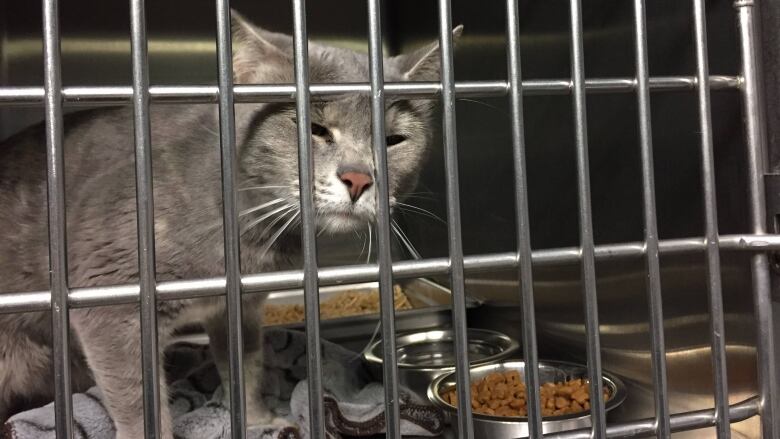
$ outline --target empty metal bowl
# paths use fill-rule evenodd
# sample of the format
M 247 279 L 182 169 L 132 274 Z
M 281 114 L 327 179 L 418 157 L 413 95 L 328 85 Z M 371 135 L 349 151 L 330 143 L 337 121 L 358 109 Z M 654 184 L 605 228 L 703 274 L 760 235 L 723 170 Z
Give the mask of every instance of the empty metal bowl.
M 478 439 L 511 438 L 529 437 L 527 417 L 503 417 L 473 413 L 474 437 Z M 563 362 L 541 361 L 539 365 L 539 377 L 542 384 L 549 382 L 560 382 L 581 378 L 587 379 L 587 366 Z M 457 408 L 444 401 L 440 394 L 456 388 L 456 375 L 452 372 L 437 377 L 430 385 L 427 392 L 429 400 L 435 405 L 442 409 L 453 428 L 457 430 L 457 422 L 453 422 L 457 417 Z M 543 417 L 543 433 L 549 433 L 591 427 L 590 411 L 560 416 Z M 471 367 L 471 381 L 476 381 L 494 372 L 518 371 L 524 378 L 524 361 L 507 361 L 499 363 Z M 606 372 L 603 375 L 603 382 L 611 397 L 605 403 L 606 412 L 620 405 L 626 399 L 626 387 L 620 379 Z
M 433 379 L 440 375 L 454 371 L 456 358 L 455 351 L 454 332 L 450 329 L 411 333 L 397 336 L 396 341 L 397 360 L 400 384 L 406 387 L 425 399 L 428 387 Z M 511 338 L 499 332 L 481 329 L 468 329 L 468 354 L 471 366 L 489 364 L 509 358 L 519 350 L 519 344 Z M 372 344 L 364 354 L 364 358 L 376 379 L 382 379 L 382 360 L 383 354 L 382 339 Z

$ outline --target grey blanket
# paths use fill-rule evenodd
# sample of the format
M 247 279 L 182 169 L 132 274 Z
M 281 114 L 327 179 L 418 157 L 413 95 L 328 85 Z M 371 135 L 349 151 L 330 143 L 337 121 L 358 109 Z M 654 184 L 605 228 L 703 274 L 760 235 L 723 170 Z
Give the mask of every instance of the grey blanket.
M 228 438 L 230 430 L 229 410 L 221 405 L 222 391 L 216 369 L 206 347 L 198 344 L 179 342 L 166 349 L 166 373 L 171 384 L 169 390 L 175 437 L 179 439 L 215 439 Z M 383 390 L 381 383 L 372 382 L 358 355 L 324 340 L 323 345 L 323 383 L 326 396 L 324 400 L 327 437 L 334 439 L 344 437 L 364 437 L 383 433 L 385 428 Z M 248 439 L 308 439 L 308 397 L 306 375 L 305 334 L 298 332 L 273 329 L 267 331 L 265 337 L 263 398 L 267 406 L 279 416 L 284 417 L 297 427 L 253 426 L 248 429 Z M 103 404 L 99 390 L 94 387 L 85 393 L 73 395 L 74 430 L 78 439 L 112 439 L 115 435 L 113 425 Z M 437 436 L 442 433 L 444 422 L 440 411 L 419 401 L 407 391 L 401 391 L 401 429 L 404 436 Z M 15 415 L 6 422 L 0 434 L 0 439 L 55 439 L 53 403 L 45 406 Z

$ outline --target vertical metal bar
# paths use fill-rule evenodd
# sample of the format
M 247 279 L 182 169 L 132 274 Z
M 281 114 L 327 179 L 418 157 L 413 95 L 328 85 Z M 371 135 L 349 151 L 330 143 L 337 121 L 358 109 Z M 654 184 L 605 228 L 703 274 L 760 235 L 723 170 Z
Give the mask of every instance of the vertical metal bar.
M 380 0 L 368 0 L 369 38 L 369 67 L 371 91 L 372 131 L 372 138 L 375 168 L 377 223 L 377 250 L 379 270 L 379 282 L 383 356 L 383 379 L 385 395 L 386 419 L 386 438 L 401 438 L 400 422 L 400 408 L 398 398 L 398 376 L 395 325 L 390 226 L 389 191 L 385 130 L 385 111 L 383 61 Z
M 308 49 L 308 40 L 306 26 L 306 9 L 305 0 L 293 0 L 294 46 L 294 61 L 298 139 L 300 197 L 302 226 L 302 243 L 304 270 L 305 321 L 307 338 L 308 381 L 310 424 L 310 433 L 312 438 L 325 438 L 321 356 L 320 330 L 319 323 L 318 268 L 316 233 L 316 215 L 313 198 L 314 176 L 314 163 L 311 149 L 310 124 L 310 103 Z
M 580 0 L 570 0 L 571 37 L 571 62 L 574 108 L 573 106 L 577 156 L 580 244 L 582 256 L 581 261 L 581 280 L 583 285 L 585 308 L 588 370 L 590 383 L 592 435 L 595 439 L 606 439 L 606 427 L 602 377 L 595 266 L 594 245 L 591 204 L 588 152 L 583 37 L 581 6 Z
M 717 437 L 723 439 L 730 437 L 730 428 L 728 406 L 728 380 L 726 366 L 724 311 L 723 306 L 715 184 L 713 143 L 711 119 L 711 112 L 706 25 L 706 14 L 704 0 L 693 0 L 697 73 L 697 86 L 702 152 L 702 187 L 704 199 L 705 240 L 708 281 L 708 297 L 710 312 L 710 321 L 715 404 L 717 422 L 716 427 Z
M 144 430 L 147 438 L 161 438 L 158 351 L 156 283 L 152 158 L 149 107 L 149 84 L 144 0 L 130 0 L 131 26 L 131 48 L 133 79 L 133 105 L 135 146 L 138 255 L 141 305 L 140 305 L 144 419 Z
M 245 437 L 246 427 L 245 387 L 243 369 L 243 345 L 240 258 L 240 242 L 236 195 L 236 176 L 238 169 L 236 151 L 232 63 L 231 22 L 229 0 L 216 0 L 217 24 L 217 42 L 219 93 L 219 118 L 222 176 L 223 216 L 224 246 L 226 281 L 228 330 L 231 424 L 231 436 L 236 439 Z
M 529 436 L 533 438 L 539 437 L 543 434 L 540 401 L 540 381 L 538 367 L 538 359 L 533 286 L 533 271 L 530 238 L 530 228 L 524 130 L 522 77 L 518 19 L 519 13 L 517 0 L 507 0 L 508 75 L 515 178 L 515 200 L 520 289 L 523 347 L 525 366 L 525 379 L 527 392 L 529 428 Z
M 738 27 L 740 39 L 743 84 L 743 110 L 748 150 L 749 191 L 751 226 L 753 233 L 760 234 L 766 232 L 766 203 L 764 183 L 766 143 L 765 119 L 760 78 L 760 50 L 758 46 L 754 2 L 750 0 L 735 1 L 738 12 Z M 768 260 L 766 253 L 758 253 L 751 258 L 754 304 L 757 334 L 757 363 L 761 412 L 762 438 L 774 438 L 780 435 L 780 429 L 772 399 L 773 393 L 778 392 L 771 295 Z
M 452 300 L 453 328 L 455 333 L 456 373 L 458 400 L 464 402 L 459 404 L 458 417 L 458 431 L 461 438 L 473 439 L 473 420 L 471 406 L 467 402 L 471 401 L 470 390 L 470 372 L 467 348 L 468 344 L 465 299 L 465 285 L 460 210 L 456 118 L 454 80 L 454 65 L 451 10 L 450 0 L 439 0 L 439 39 L 441 58 L 441 79 L 442 89 L 441 94 L 443 125 L 443 135 L 445 163 L 449 253 Z
M 64 169 L 62 95 L 58 6 L 57 0 L 43 0 L 43 39 L 46 141 L 47 159 L 47 179 L 49 246 L 50 281 L 52 296 L 52 348 L 55 395 L 55 430 L 57 438 L 73 438 L 71 380 L 69 354 L 69 325 L 66 220 Z
M 670 416 L 667 391 L 666 360 L 659 257 L 659 241 L 657 225 L 651 119 L 645 0 L 634 0 L 635 42 L 638 110 L 642 167 L 643 195 L 647 276 L 647 287 L 649 307 L 651 346 L 651 360 L 653 371 L 655 406 L 655 421 L 658 427 L 657 438 L 670 438 Z

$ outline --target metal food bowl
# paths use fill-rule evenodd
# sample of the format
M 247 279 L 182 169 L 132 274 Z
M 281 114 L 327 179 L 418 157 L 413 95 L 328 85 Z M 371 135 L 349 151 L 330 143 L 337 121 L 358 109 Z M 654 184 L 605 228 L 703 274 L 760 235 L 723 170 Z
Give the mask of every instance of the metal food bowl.
M 474 437 L 478 439 L 509 438 L 529 437 L 527 417 L 509 417 L 495 416 L 473 413 Z M 563 362 L 539 361 L 539 377 L 542 384 L 549 382 L 561 382 L 580 378 L 587 379 L 587 366 Z M 453 422 L 457 416 L 457 408 L 444 401 L 440 394 L 456 388 L 454 371 L 435 378 L 427 390 L 428 399 L 443 411 L 448 422 L 456 429 L 458 422 Z M 543 433 L 550 433 L 591 427 L 590 410 L 579 413 L 566 415 L 543 417 Z M 494 372 L 518 371 L 524 378 L 524 361 L 518 360 L 472 367 L 470 371 L 472 383 Z M 620 405 L 626 399 L 626 387 L 620 379 L 606 372 L 602 375 L 604 386 L 608 389 L 610 397 L 605 403 L 606 412 Z
M 396 337 L 396 348 L 400 383 L 424 399 L 429 385 L 434 378 L 455 370 L 455 353 L 454 332 L 450 329 L 403 334 Z M 468 353 L 471 367 L 497 362 L 509 358 L 519 350 L 519 344 L 511 338 L 499 332 L 481 329 L 468 329 Z M 382 339 L 369 346 L 364 355 L 364 359 L 377 380 L 382 378 L 382 360 L 383 354 Z

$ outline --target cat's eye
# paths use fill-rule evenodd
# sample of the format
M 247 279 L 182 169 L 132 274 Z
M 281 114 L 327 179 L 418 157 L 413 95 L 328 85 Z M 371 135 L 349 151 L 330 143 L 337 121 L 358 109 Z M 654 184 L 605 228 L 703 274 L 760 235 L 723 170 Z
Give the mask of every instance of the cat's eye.
M 330 133 L 328 129 L 321 125 L 312 122 L 311 127 L 311 134 L 315 136 L 322 137 L 326 137 L 330 135 Z
M 406 140 L 406 137 L 401 135 L 393 134 L 395 135 L 390 135 L 386 137 L 386 142 L 387 146 L 392 146 L 401 143 Z

